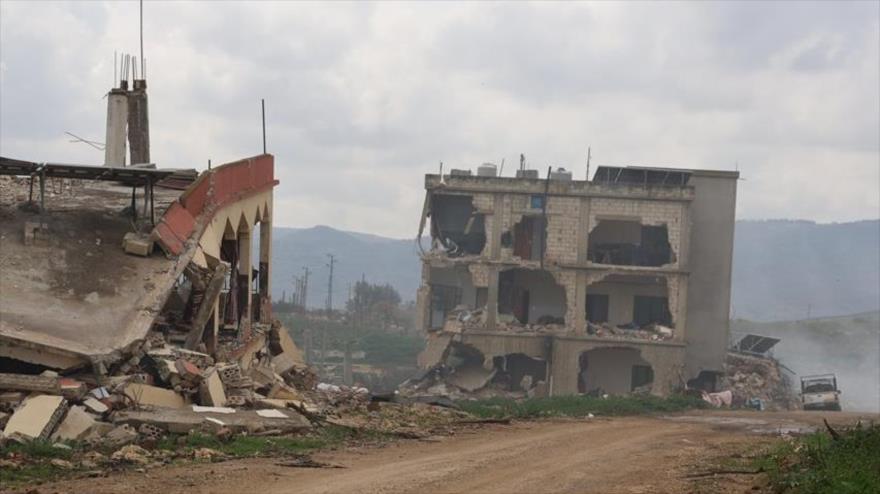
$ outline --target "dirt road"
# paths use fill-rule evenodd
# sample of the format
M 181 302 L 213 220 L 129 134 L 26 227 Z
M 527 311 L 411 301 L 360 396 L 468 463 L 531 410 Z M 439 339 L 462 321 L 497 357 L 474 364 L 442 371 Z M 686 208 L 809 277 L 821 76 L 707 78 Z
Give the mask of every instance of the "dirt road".
M 39 492 L 188 493 L 230 493 L 249 492 L 271 494 L 300 493 L 571 493 L 745 492 L 755 483 L 756 475 L 730 473 L 712 476 L 709 472 L 733 459 L 747 457 L 779 437 L 779 432 L 800 431 L 819 424 L 822 415 L 799 413 L 773 414 L 769 413 L 704 412 L 672 416 L 532 422 L 482 428 L 431 441 L 404 441 L 381 447 L 329 452 L 316 455 L 316 459 L 345 467 L 337 469 L 313 469 L 278 466 L 274 459 L 254 459 L 166 468 L 145 473 L 128 473 L 102 479 L 85 479 L 45 486 Z M 852 423 L 858 417 L 852 414 L 828 414 L 836 424 Z

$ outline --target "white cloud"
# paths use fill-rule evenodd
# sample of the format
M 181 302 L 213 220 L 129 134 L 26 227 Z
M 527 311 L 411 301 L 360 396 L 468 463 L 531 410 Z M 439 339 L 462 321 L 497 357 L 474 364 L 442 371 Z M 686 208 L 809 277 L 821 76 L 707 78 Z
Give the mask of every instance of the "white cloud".
M 878 216 L 880 171 L 880 11 L 875 3 L 552 3 L 307 4 L 294 2 L 146 2 L 144 21 L 154 159 L 162 166 L 204 167 L 209 157 L 217 164 L 260 152 L 259 98 L 267 98 L 268 140 L 282 184 L 277 191 L 279 223 L 295 227 L 320 224 L 401 237 L 414 235 L 422 202 L 423 173 L 436 171 L 439 162 L 458 167 L 505 159 L 510 171 L 523 151 L 534 167 L 567 166 L 582 179 L 586 146 L 592 145 L 595 163 L 733 169 L 737 163 L 745 179 L 740 184 L 740 218 L 794 217 L 836 222 Z M 111 83 L 113 50 L 137 51 L 137 5 L 123 2 L 38 3 L 7 1 L 0 3 L 0 153 L 42 161 L 101 162 L 101 153 L 66 141 L 65 130 L 103 141 L 104 94 Z

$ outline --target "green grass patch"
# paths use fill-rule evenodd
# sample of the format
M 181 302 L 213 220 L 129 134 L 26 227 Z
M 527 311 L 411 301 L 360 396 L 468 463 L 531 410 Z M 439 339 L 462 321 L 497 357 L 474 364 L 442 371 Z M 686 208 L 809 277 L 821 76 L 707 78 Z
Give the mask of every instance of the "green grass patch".
M 777 493 L 798 494 L 816 494 L 823 493 L 850 494 L 875 493 L 880 492 L 880 425 L 874 424 L 868 426 L 859 425 L 851 429 L 839 431 L 841 437 L 835 441 L 827 432 L 818 432 L 780 445 L 766 455 L 756 460 L 756 465 L 768 474 L 771 486 Z
M 589 414 L 609 416 L 617 416 L 675 412 L 697 408 L 706 408 L 709 404 L 698 398 L 678 395 L 665 398 L 648 395 L 636 395 L 632 396 L 610 396 L 606 398 L 582 396 L 567 396 L 514 400 L 502 398 L 457 402 L 461 409 L 481 418 L 502 418 L 507 417 L 523 419 L 547 417 L 583 417 Z
M 325 427 L 307 435 L 283 437 L 234 436 L 225 441 L 211 435 L 197 433 L 178 437 L 168 437 L 159 442 L 157 447 L 161 449 L 191 451 L 202 448 L 208 448 L 235 457 L 274 456 L 297 455 L 340 445 L 350 440 L 380 440 L 382 434 L 360 433 L 339 427 Z
M 49 462 L 54 459 L 70 460 L 74 454 L 74 450 L 54 447 L 52 442 L 46 441 L 33 441 L 25 443 L 10 442 L 0 448 L 0 459 L 8 459 L 21 458 L 25 460 L 19 467 L 0 467 L 0 485 L 6 485 L 42 482 L 62 477 L 70 472 L 70 470 L 54 466 Z
M 0 458 L 15 456 L 20 456 L 37 459 L 69 459 L 73 454 L 73 449 L 60 448 L 53 446 L 53 442 L 47 441 L 31 441 L 24 443 L 19 443 L 11 441 L 0 448 Z
M 4 467 L 0 469 L 0 485 L 12 485 L 35 484 L 57 479 L 70 474 L 70 470 L 57 467 L 48 463 L 34 463 L 32 464 L 25 464 L 18 468 Z

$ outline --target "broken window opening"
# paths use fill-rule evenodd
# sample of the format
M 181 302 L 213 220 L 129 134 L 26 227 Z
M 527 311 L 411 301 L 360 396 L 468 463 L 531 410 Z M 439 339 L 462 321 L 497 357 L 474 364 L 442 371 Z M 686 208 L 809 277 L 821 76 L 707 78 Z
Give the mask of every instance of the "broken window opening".
M 667 340 L 673 337 L 674 322 L 669 305 L 668 286 L 662 277 L 622 275 L 612 274 L 588 286 L 585 305 L 588 334 L 600 336 L 623 336 L 655 340 Z
M 668 306 L 668 297 L 644 296 L 637 296 L 634 297 L 632 318 L 634 325 L 640 328 L 655 324 L 660 324 L 666 326 L 671 326 L 672 322 L 672 318 Z
M 431 233 L 434 246 L 438 246 L 445 250 L 448 256 L 455 257 L 466 255 L 477 255 L 481 254 L 486 243 L 485 220 L 485 215 L 474 208 L 472 196 L 435 194 L 432 198 L 431 205 Z
M 430 318 L 429 327 L 434 330 L 438 329 L 442 329 L 449 313 L 458 306 L 461 299 L 461 291 L 458 287 L 443 285 L 431 284 L 430 313 Z
M 509 316 L 498 318 L 502 322 L 507 322 L 523 324 L 565 324 L 566 302 L 565 288 L 558 284 L 550 272 L 543 270 L 533 270 L 517 268 L 503 271 L 499 274 L 499 293 L 498 308 L 499 314 Z
M 523 391 L 528 392 L 547 380 L 547 364 L 545 360 L 533 358 L 521 353 L 493 357 L 493 367 L 497 371 L 491 383 L 496 387 L 509 391 Z
M 695 389 L 712 393 L 720 391 L 719 384 L 723 375 L 721 372 L 704 370 L 699 373 L 697 377 L 687 381 L 687 389 Z
M 450 351 L 445 364 L 452 369 L 446 379 L 447 383 L 455 386 L 465 391 L 472 392 L 485 387 L 493 378 L 496 374 L 496 369 L 492 368 L 487 369 L 485 365 L 485 358 L 483 353 L 474 347 L 466 344 L 453 343 L 450 347 Z
M 666 225 L 642 225 L 639 221 L 631 220 L 618 220 L 600 219 L 588 236 L 588 259 L 596 264 L 624 265 L 658 267 L 675 262 L 675 255 L 668 239 L 668 229 Z
M 609 296 L 605 294 L 588 294 L 586 297 L 586 301 L 587 321 L 593 323 L 603 323 L 608 322 L 609 312 Z
M 453 314 L 461 320 L 467 318 L 471 311 L 485 306 L 487 296 L 485 288 L 478 288 L 473 285 L 472 275 L 466 266 L 454 266 L 456 267 L 431 268 L 429 275 L 431 293 L 429 315 L 429 329 L 442 329 L 447 321 Z
M 578 392 L 593 396 L 601 396 L 605 394 L 619 395 L 633 393 L 650 392 L 654 379 L 654 371 L 650 364 L 642 358 L 639 350 L 632 348 L 611 347 L 589 350 L 580 354 L 579 359 Z
M 546 243 L 547 225 L 544 217 L 538 216 L 523 216 L 521 220 L 515 224 L 511 232 L 505 232 L 510 238 L 508 247 L 512 245 L 513 249 L 513 255 L 524 260 L 530 260 L 537 261 L 542 259 Z M 504 239 L 502 235 L 502 245 L 504 245 Z

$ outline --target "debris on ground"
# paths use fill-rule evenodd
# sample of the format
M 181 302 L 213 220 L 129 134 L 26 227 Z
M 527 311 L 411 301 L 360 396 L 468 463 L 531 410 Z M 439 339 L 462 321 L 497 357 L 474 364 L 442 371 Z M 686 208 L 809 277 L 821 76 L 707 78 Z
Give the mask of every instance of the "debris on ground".
M 751 355 L 735 352 L 729 352 L 726 357 L 725 368 L 725 373 L 721 380 L 720 389 L 731 391 L 731 403 L 733 407 L 743 407 L 764 410 L 793 410 L 798 408 L 798 401 L 792 386 L 791 378 L 780 363 L 770 356 Z

